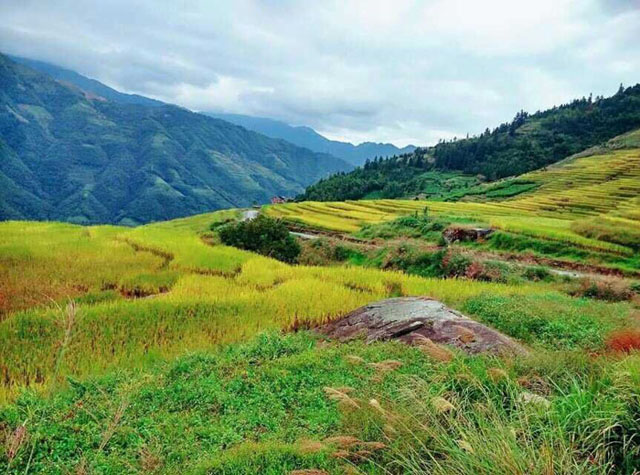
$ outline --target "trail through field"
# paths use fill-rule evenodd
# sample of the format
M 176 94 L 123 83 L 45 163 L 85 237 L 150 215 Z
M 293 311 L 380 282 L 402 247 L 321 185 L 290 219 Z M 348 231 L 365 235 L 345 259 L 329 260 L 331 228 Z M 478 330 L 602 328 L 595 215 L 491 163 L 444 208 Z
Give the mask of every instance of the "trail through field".
M 299 238 L 307 240 L 315 240 L 322 236 L 315 234 L 306 233 L 290 231 L 290 234 Z
M 249 221 L 253 220 L 257 218 L 259 214 L 259 210 L 254 209 L 250 209 L 242 212 L 241 222 L 242 221 Z

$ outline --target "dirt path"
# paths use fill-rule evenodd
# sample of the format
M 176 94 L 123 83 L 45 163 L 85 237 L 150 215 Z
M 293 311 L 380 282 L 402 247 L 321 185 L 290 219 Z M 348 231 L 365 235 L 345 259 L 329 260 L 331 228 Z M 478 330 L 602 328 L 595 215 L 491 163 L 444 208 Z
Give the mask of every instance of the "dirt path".
M 255 209 L 247 209 L 249 210 L 245 210 L 242 212 L 241 221 L 250 221 L 257 218 L 259 214 L 259 210 Z

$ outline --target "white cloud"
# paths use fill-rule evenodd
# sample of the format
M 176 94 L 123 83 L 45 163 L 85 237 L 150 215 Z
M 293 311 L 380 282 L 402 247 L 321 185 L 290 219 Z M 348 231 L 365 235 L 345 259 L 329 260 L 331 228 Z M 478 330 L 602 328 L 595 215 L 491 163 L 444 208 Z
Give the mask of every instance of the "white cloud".
M 331 136 L 356 141 L 368 140 L 423 144 L 480 131 L 510 119 L 521 107 L 532 111 L 589 94 L 612 94 L 620 82 L 631 85 L 640 79 L 640 9 L 622 1 L 594 0 L 483 1 L 457 0 L 330 0 L 312 3 L 289 0 L 270 2 L 255 0 L 178 2 L 167 0 L 124 1 L 4 0 L 0 5 L 0 43 L 2 50 L 64 65 L 126 91 L 150 95 L 197 110 L 207 109 L 275 117 L 297 125 L 309 125 Z

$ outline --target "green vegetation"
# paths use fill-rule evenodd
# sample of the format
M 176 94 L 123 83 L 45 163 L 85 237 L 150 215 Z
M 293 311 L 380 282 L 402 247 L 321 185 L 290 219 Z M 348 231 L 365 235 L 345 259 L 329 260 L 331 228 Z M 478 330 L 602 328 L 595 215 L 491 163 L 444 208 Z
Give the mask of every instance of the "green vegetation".
M 602 358 L 593 361 L 577 351 L 505 360 L 457 355 L 450 362 L 439 362 L 419 350 L 396 344 L 318 344 L 318 338 L 306 333 L 284 336 L 266 334 L 245 344 L 222 347 L 212 353 L 192 354 L 144 372 L 120 371 L 98 379 L 70 380 L 69 387 L 48 399 L 26 392 L 16 404 L 0 409 L 0 420 L 11 429 L 25 427 L 28 434 L 9 461 L 6 453 L 0 455 L 0 463 L 8 464 L 10 473 L 22 473 L 27 465 L 35 472 L 55 473 L 63 469 L 109 472 L 216 473 L 284 473 L 297 469 L 319 469 L 338 474 L 355 465 L 364 473 L 473 473 L 484 468 L 492 473 L 631 473 L 640 461 L 640 446 L 635 436 L 639 419 L 638 356 L 619 361 Z M 393 370 L 385 369 L 384 362 L 394 362 Z
M 226 230 L 281 230 L 281 224 L 265 218 L 233 225 L 239 211 L 218 212 L 134 228 L 15 222 L 0 223 L 0 255 L 6 296 L 0 336 L 0 462 L 10 473 L 78 471 L 90 472 L 227 473 L 280 473 L 313 468 L 337 475 L 355 467 L 364 473 L 443 473 L 490 470 L 495 473 L 531 472 L 584 473 L 632 472 L 640 457 L 640 446 L 633 436 L 639 423 L 640 382 L 635 376 L 640 366 L 637 354 L 622 357 L 608 354 L 610 336 L 635 331 L 637 309 L 633 301 L 611 302 L 568 296 L 543 269 L 486 261 L 480 269 L 471 254 L 422 250 L 420 243 L 447 224 L 430 208 L 362 231 L 392 231 L 391 239 L 412 239 L 416 250 L 391 256 L 381 251 L 378 264 L 371 263 L 358 241 L 329 244 L 329 237 L 304 244 L 333 266 L 290 265 L 219 243 Z M 377 344 L 325 342 L 301 329 L 322 324 L 374 300 L 403 295 L 431 296 L 530 345 L 531 353 L 517 358 L 466 355 L 442 349 L 435 353 L 394 343 Z M 355 212 L 350 203 L 330 205 L 335 218 Z M 385 260 L 390 271 L 349 265 L 353 263 L 383 267 Z M 486 449 L 487 441 L 502 447 L 499 455 Z M 386 203 L 381 201 L 373 211 L 382 213 Z M 408 255 L 424 256 L 408 265 Z M 420 276 L 458 276 L 444 279 Z
M 280 221 L 260 214 L 257 218 L 236 223 L 230 223 L 218 228 L 219 235 L 223 244 L 258 253 L 285 262 L 292 263 L 296 262 L 301 250 L 300 246 L 284 224 Z
M 385 159 L 376 159 L 349 173 L 339 173 L 310 186 L 300 198 L 309 201 L 340 201 L 352 199 L 406 197 L 424 193 L 433 198 L 454 197 L 476 192 L 479 178 L 492 180 L 522 174 L 551 164 L 640 127 L 640 84 L 621 90 L 610 98 L 583 98 L 564 105 L 530 115 L 522 111 L 509 123 L 502 124 L 492 131 L 488 129 L 479 136 L 442 142 L 432 147 L 417 149 L 412 153 Z M 505 198 L 533 189 L 533 183 L 511 183 L 500 191 L 494 188 L 492 198 Z M 463 173 L 454 184 L 448 178 L 451 172 Z M 446 172 L 442 179 L 437 178 L 438 172 Z M 632 145 L 636 140 L 628 140 Z
M 37 219 L 60 220 L 77 223 L 109 223 L 132 225 L 224 208 L 249 206 L 256 202 L 266 202 L 274 195 L 294 196 L 306 186 L 331 172 L 349 170 L 352 166 L 335 157 L 315 153 L 225 122 L 170 105 L 108 101 L 17 64 L 0 53 L 0 219 Z
M 413 215 L 402 216 L 393 220 L 376 224 L 368 224 L 363 226 L 361 230 L 355 234 L 359 237 L 373 239 L 377 238 L 388 239 L 400 237 L 419 238 L 436 242 L 440 240 L 442 235 L 441 233 L 451 222 L 440 219 L 433 219 L 428 214 L 428 209 L 426 206 L 420 214 L 417 210 Z
M 496 230 L 484 243 L 474 244 L 475 248 L 522 254 L 527 252 L 556 259 L 606 266 L 634 273 L 640 270 L 640 263 L 637 252 L 640 234 L 640 217 L 638 213 L 640 186 L 640 148 L 624 148 L 637 144 L 634 133 L 610 141 L 607 146 L 564 161 L 548 168 L 526 174 L 516 179 L 480 187 L 464 196 L 465 200 L 473 198 L 489 199 L 491 194 L 501 195 L 502 201 L 468 202 L 381 200 L 370 200 L 339 202 L 301 202 L 266 208 L 266 212 L 272 216 L 314 227 L 343 232 L 355 232 L 360 237 L 390 239 L 394 237 L 425 238 L 437 244 L 439 230 L 427 235 L 419 231 L 427 226 L 440 227 L 444 225 L 490 227 Z M 429 214 L 422 224 L 412 219 L 426 210 Z M 517 190 L 517 194 L 503 199 Z

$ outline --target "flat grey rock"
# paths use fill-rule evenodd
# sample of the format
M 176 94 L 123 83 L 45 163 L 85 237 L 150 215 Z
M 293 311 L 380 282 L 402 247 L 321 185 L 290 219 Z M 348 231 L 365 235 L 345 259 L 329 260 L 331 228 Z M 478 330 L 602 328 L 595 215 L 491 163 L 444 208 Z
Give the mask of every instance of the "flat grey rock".
M 343 317 L 320 328 L 320 332 L 330 337 L 344 341 L 364 337 L 367 342 L 390 340 L 398 340 L 410 344 L 427 338 L 436 343 L 451 345 L 471 354 L 488 353 L 503 353 L 522 354 L 528 352 L 524 347 L 510 338 L 495 330 L 471 319 L 435 300 L 421 297 L 404 297 L 383 300 L 360 308 Z

